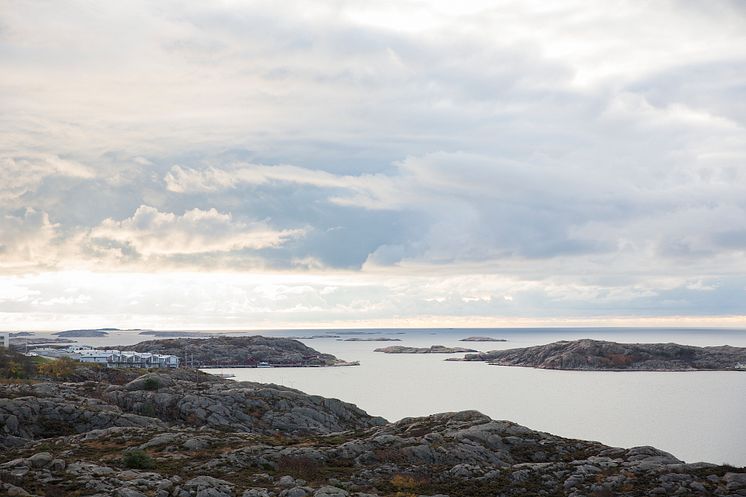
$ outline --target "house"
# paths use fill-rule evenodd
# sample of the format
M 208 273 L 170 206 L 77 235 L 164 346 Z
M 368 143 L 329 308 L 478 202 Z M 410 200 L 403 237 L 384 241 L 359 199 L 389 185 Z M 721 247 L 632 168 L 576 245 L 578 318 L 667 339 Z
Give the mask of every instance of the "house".
M 115 350 L 100 350 L 78 345 L 60 349 L 38 349 L 34 351 L 37 355 L 54 358 L 67 357 L 84 363 L 101 365 L 112 368 L 178 368 L 180 361 L 178 356 Z
M 2 346 L 6 348 L 9 348 L 10 344 L 10 333 L 8 332 L 3 332 L 1 333 L 0 334 L 0 346 Z

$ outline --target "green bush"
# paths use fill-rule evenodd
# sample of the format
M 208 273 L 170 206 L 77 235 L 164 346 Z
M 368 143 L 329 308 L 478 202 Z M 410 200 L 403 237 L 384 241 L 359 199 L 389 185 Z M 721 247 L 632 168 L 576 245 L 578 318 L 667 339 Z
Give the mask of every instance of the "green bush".
M 146 378 L 144 381 L 143 386 L 144 390 L 153 391 L 158 390 L 160 387 L 160 383 L 157 379 L 153 378 Z
M 123 463 L 127 468 L 136 469 L 151 469 L 154 465 L 154 461 L 147 453 L 140 449 L 136 449 L 125 452 L 122 459 Z

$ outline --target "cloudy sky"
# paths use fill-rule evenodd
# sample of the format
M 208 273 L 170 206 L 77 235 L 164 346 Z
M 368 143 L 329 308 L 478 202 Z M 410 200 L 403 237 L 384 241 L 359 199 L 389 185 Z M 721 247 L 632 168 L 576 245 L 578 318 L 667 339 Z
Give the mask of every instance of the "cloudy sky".
M 627 325 L 633 324 L 746 326 L 746 5 L 739 0 L 621 1 L 319 1 L 125 2 L 0 0 L 0 329 L 59 329 L 82 326 L 225 328 L 373 326 Z

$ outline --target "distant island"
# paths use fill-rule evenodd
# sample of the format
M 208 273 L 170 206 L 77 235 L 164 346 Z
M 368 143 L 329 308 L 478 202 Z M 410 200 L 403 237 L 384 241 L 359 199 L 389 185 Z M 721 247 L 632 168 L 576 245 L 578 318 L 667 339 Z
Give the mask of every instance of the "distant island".
M 52 334 L 61 337 L 84 337 L 86 338 L 107 336 L 110 331 L 120 331 L 119 329 L 113 328 L 102 328 L 100 329 L 86 329 L 68 330 L 54 333 Z
M 489 337 L 475 336 L 471 336 L 471 337 L 464 338 L 459 340 L 459 341 L 468 342 L 507 342 L 507 340 L 506 339 L 502 339 Z
M 254 336 L 234 337 L 217 336 L 208 338 L 180 338 L 145 341 L 134 345 L 119 347 L 121 350 L 176 355 L 187 365 L 199 368 L 220 367 L 252 367 L 263 366 L 296 367 L 340 366 L 355 364 L 341 360 L 330 354 L 324 354 L 296 340 L 285 338 Z
M 23 337 L 32 336 L 35 334 L 31 332 L 14 332 L 16 333 L 11 332 L 9 335 L 10 338 L 19 337 Z
M 477 352 L 476 350 L 459 347 L 446 347 L 442 345 L 432 345 L 434 346 L 424 348 L 401 346 L 392 346 L 374 349 L 374 352 L 381 352 L 389 354 L 449 354 L 458 353 Z
M 746 371 L 746 348 L 726 346 L 701 347 L 671 343 L 639 344 L 631 344 L 585 339 L 571 341 L 559 341 L 545 345 L 477 353 L 467 355 L 461 360 L 468 361 L 485 361 L 493 365 L 530 367 L 544 369 L 607 371 L 685 371 L 708 370 L 739 370 Z
M 339 339 L 340 341 L 359 342 L 373 342 L 394 341 L 400 341 L 402 340 L 397 338 L 377 337 L 362 338 L 360 337 L 355 337 L 351 338 Z
M 406 334 L 403 332 L 395 332 L 383 330 L 378 331 L 358 330 L 335 330 L 334 333 L 341 335 L 377 335 L 381 334 L 392 335 L 399 335 Z
M 283 337 L 285 338 L 297 340 L 323 339 L 340 338 L 340 336 L 338 335 L 312 335 L 310 336 L 297 336 Z
M 221 333 L 216 333 L 196 331 L 160 331 L 147 330 L 139 332 L 139 335 L 143 335 L 161 337 L 208 337 L 221 336 Z
M 76 342 L 68 338 L 36 338 L 14 337 L 10 339 L 10 347 L 13 349 L 35 348 L 48 345 L 57 345 L 72 344 Z

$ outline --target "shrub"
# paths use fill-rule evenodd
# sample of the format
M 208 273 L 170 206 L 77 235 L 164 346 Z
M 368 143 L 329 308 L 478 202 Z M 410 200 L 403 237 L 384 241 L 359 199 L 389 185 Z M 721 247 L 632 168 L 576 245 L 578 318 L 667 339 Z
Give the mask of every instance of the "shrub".
M 151 469 L 154 465 L 154 461 L 147 453 L 139 449 L 131 450 L 124 453 L 122 460 L 125 467 L 133 469 Z
M 50 377 L 56 379 L 63 379 L 70 378 L 74 374 L 76 369 L 79 364 L 77 361 L 67 357 L 63 357 L 58 359 L 49 361 L 38 365 L 37 370 L 40 375 Z
M 407 475 L 398 474 L 393 476 L 390 482 L 395 487 L 399 489 L 412 489 L 418 487 L 419 483 L 416 479 L 411 476 Z
M 155 378 L 150 377 L 152 378 L 146 378 L 143 383 L 143 388 L 144 390 L 153 391 L 158 390 L 160 387 L 160 382 Z
M 32 377 L 34 372 L 34 366 L 32 360 L 28 357 L 16 352 L 0 347 L 0 377 L 4 378 L 23 379 Z

